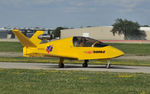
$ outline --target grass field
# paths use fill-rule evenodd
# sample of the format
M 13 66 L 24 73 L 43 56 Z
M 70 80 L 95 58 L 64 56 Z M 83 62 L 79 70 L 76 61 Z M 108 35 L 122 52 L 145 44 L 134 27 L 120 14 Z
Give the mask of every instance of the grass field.
M 150 74 L 136 73 L 122 73 L 102 72 L 94 72 L 72 71 L 68 71 L 46 70 L 34 70 L 4 69 L 0 69 L 0 94 L 150 94 L 150 88 L 149 90 L 150 84 Z M 150 44 L 125 44 L 115 43 L 113 44 L 109 44 L 122 50 L 127 54 L 142 55 L 150 55 Z M 59 59 L 53 58 L 35 58 L 13 57 L 0 57 L 0 61 L 11 62 L 37 62 L 50 63 L 48 62 L 54 63 L 58 63 Z M 22 52 L 22 46 L 17 42 L 0 42 L 0 52 Z M 111 60 L 112 64 L 119 65 L 133 65 L 146 66 L 150 66 L 150 61 L 126 60 Z M 89 64 L 106 64 L 106 62 L 95 60 L 91 60 Z M 83 61 L 79 61 L 65 60 L 64 64 L 69 63 L 83 63 Z
M 111 45 L 117 48 L 118 48 L 123 51 L 127 54 L 142 55 L 150 55 L 150 44 L 133 44 L 119 43 L 108 43 Z M 23 48 L 19 42 L 0 42 L 0 52 L 22 52 L 22 48 Z
M 22 52 L 23 47 L 22 46 L 19 42 L 0 42 L 0 52 Z
M 145 55 L 150 55 L 150 44 L 134 44 L 120 43 L 111 43 L 109 44 L 123 51 L 127 54 L 140 55 L 144 56 Z
M 8 69 L 0 69 L 0 94 L 150 94 L 150 88 L 149 90 L 150 84 L 150 74 L 134 73 L 121 73 L 101 72 L 93 72 L 73 71 L 66 71 L 46 70 L 28 70 Z

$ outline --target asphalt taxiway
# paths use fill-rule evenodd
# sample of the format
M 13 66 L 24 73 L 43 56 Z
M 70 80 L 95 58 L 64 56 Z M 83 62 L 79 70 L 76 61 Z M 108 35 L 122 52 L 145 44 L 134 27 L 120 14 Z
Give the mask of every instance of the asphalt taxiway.
M 83 71 L 100 71 L 115 72 L 125 72 L 140 73 L 150 73 L 150 67 L 136 66 L 124 66 L 116 65 L 112 65 L 110 69 L 106 69 L 106 66 L 104 65 L 89 65 L 89 67 L 88 68 L 84 68 L 83 69 L 82 64 L 65 64 L 65 68 L 58 68 L 58 64 L 44 63 L 16 63 L 12 62 L 14 63 L 8 62 L 0 62 L 0 68 L 5 68 L 10 69 L 8 68 L 15 69 L 42 69 L 46 70 L 44 69 L 49 70 L 68 70 Z

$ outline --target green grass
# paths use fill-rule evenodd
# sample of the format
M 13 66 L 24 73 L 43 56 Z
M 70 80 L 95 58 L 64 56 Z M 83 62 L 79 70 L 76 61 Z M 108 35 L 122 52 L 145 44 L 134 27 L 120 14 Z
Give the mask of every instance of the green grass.
M 150 55 L 150 44 L 134 44 L 120 43 L 111 43 L 109 44 L 123 51 L 127 54 L 141 55 Z
M 17 57 L 0 57 L 0 62 L 22 62 L 37 63 L 51 63 L 58 64 L 59 60 L 58 58 L 33 58 Z M 112 61 L 111 59 L 111 64 L 114 65 L 121 65 L 136 66 L 150 66 L 150 60 L 119 60 L 113 59 Z M 106 60 L 90 60 L 89 64 L 92 64 L 103 65 L 107 64 Z M 71 60 L 67 60 L 65 59 L 64 63 L 67 64 L 81 64 L 85 61 Z
M 22 48 L 23 48 L 21 44 L 18 42 L 0 42 L 0 52 L 22 52 Z
M 0 69 L 0 94 L 150 94 L 150 88 L 149 90 L 150 84 L 150 74 L 134 73 L 122 73 L 102 72 L 93 72 L 73 71 L 67 71 L 47 70 L 29 70 L 9 69 Z
M 148 60 L 112 60 L 111 64 L 116 65 L 121 65 L 134 66 L 150 66 L 150 61 Z
M 123 51 L 127 54 L 142 55 L 150 55 L 150 44 L 134 44 L 120 43 L 108 43 L 111 45 L 117 48 L 118 48 Z M 23 48 L 19 42 L 0 42 L 0 52 L 22 52 L 22 48 Z

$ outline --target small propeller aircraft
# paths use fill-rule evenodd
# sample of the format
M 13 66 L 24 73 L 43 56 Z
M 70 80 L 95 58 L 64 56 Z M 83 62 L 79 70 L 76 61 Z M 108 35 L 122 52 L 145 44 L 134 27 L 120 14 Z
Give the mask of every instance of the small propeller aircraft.
M 63 68 L 64 67 L 64 63 L 63 62 L 65 58 L 69 59 L 80 60 L 84 60 L 83 67 L 88 67 L 88 61 L 92 59 L 108 60 L 107 66 L 105 67 L 109 68 L 110 66 L 110 61 L 108 61 L 112 58 L 118 57 L 123 55 L 124 53 L 118 49 L 108 45 L 104 43 L 94 39 L 87 37 L 76 36 L 58 40 L 51 40 L 51 36 L 49 35 L 44 34 L 44 31 L 36 31 L 34 35 L 29 39 L 17 29 L 14 29 L 13 32 L 17 37 L 23 46 L 24 46 L 23 51 L 23 56 L 26 57 L 56 57 L 60 58 L 59 64 L 59 68 Z

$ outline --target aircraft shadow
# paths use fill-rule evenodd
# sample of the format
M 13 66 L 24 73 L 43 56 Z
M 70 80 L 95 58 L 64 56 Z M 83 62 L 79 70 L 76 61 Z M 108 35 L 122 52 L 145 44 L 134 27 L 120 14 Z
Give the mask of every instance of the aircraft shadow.
M 112 66 L 108 69 L 136 69 L 134 68 L 130 68 L 122 66 Z M 102 69 L 106 69 L 106 66 L 105 65 L 101 66 L 103 65 L 94 66 L 90 66 L 90 65 L 86 68 L 89 69 L 87 68 L 91 69 L 89 68 Z M 85 67 L 79 66 L 66 66 L 63 68 L 83 68 Z
M 135 69 L 135 68 L 124 66 L 113 65 L 108 69 Z M 95 68 L 96 69 L 100 68 L 98 69 L 106 69 L 106 66 L 104 65 L 94 65 L 96 66 L 92 65 L 91 66 L 89 65 L 86 69 Z M 65 64 L 64 69 L 67 68 L 65 69 L 74 68 L 85 68 L 81 66 L 83 65 L 79 66 L 81 65 L 76 66 L 78 65 L 66 65 Z M 59 68 L 58 65 L 42 65 L 42 67 L 47 68 Z M 63 69 L 63 68 L 62 67 L 62 69 Z
M 132 68 L 130 67 L 131 68 L 124 66 L 117 66 L 113 65 L 115 66 L 110 67 L 110 69 L 134 69 L 136 68 Z

